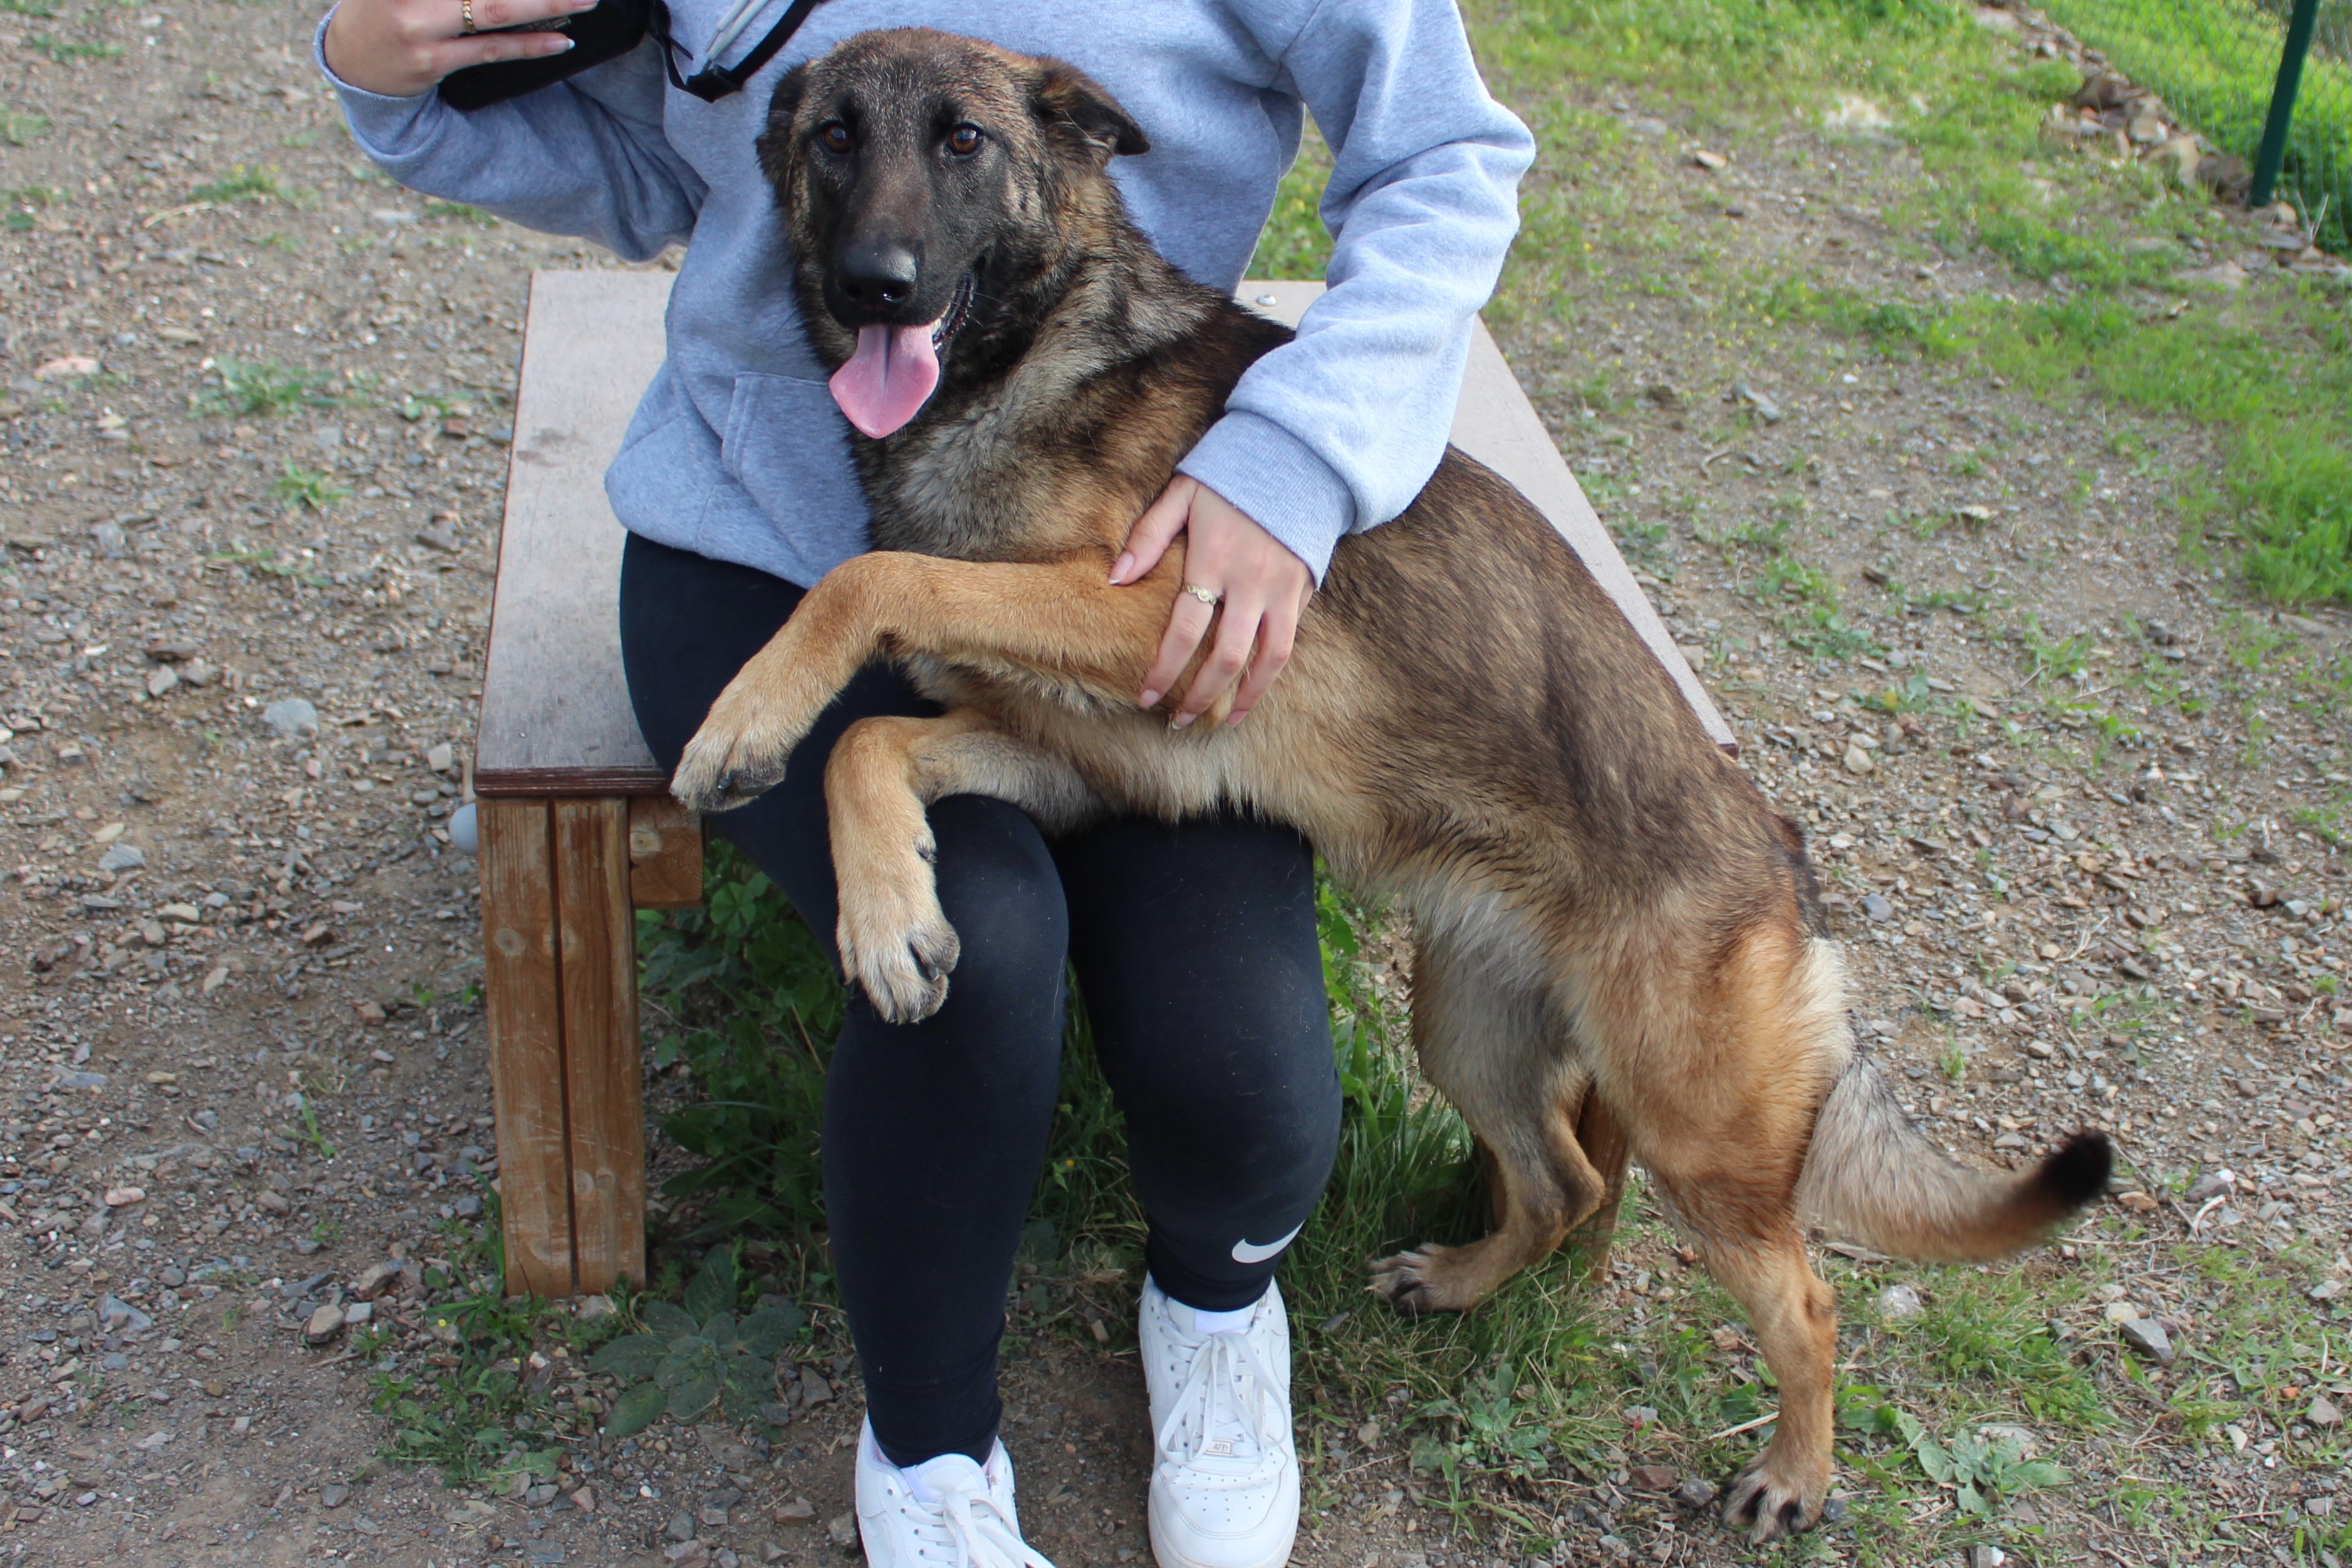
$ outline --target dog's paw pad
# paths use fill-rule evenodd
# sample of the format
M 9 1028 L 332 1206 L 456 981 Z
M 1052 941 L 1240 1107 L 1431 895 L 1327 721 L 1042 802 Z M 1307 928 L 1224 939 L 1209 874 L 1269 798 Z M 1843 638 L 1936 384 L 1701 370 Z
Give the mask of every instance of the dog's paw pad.
M 1751 1543 L 1760 1544 L 1780 1537 L 1810 1530 L 1820 1519 L 1822 1506 L 1819 1498 L 1807 1496 L 1807 1489 L 1775 1479 L 1771 1472 L 1769 1453 L 1745 1469 L 1726 1490 L 1721 1517 L 1728 1527 L 1746 1531 Z
M 844 969 L 855 978 L 883 1019 L 897 1024 L 918 1022 L 935 1014 L 944 1004 L 949 989 L 949 978 L 960 957 L 960 938 L 942 915 L 896 928 L 851 919 L 845 910 L 839 936 Z

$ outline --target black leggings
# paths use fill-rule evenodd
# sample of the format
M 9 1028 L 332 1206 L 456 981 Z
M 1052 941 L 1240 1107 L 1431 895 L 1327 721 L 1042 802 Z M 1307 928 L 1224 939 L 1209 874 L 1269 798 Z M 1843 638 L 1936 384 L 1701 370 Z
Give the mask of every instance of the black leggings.
M 984 1459 L 1000 1421 L 995 1358 L 1018 1239 L 1046 1146 L 1058 1089 L 1066 959 L 1078 977 L 1102 1066 L 1128 1125 L 1129 1163 L 1150 1224 L 1146 1262 L 1163 1291 L 1200 1311 L 1236 1310 L 1260 1298 L 1276 1266 L 1261 1249 L 1293 1234 L 1318 1201 L 1335 1153 L 1340 1107 L 1316 931 L 1310 846 L 1293 831 L 1234 818 L 1166 823 L 1117 819 L 1052 842 L 1013 805 L 958 795 L 931 807 L 940 898 L 962 943 L 944 1008 L 919 1025 L 891 1026 L 854 996 L 832 1058 L 824 1128 L 824 1169 L 834 1261 L 866 1381 L 869 1416 L 885 1454 L 903 1467 L 953 1450 Z M 620 586 L 622 644 L 633 706 L 651 750 L 671 768 L 723 685 L 787 619 L 803 592 L 783 580 L 630 537 Z M 824 759 L 846 727 L 864 716 L 936 713 L 893 670 L 875 664 L 858 676 L 793 755 L 785 781 L 765 798 L 711 821 L 778 884 L 831 952 L 837 909 L 823 793 Z

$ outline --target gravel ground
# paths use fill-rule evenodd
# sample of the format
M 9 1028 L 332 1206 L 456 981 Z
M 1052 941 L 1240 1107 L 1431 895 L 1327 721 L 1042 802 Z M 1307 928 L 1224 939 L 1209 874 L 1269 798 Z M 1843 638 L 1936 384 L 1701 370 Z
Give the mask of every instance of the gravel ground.
M 372 1308 L 396 1356 L 430 1363 L 445 1226 L 479 1214 L 478 1174 L 494 1172 L 472 868 L 442 827 L 465 791 L 527 271 L 606 261 L 394 189 L 359 161 L 308 66 L 306 8 L 87 5 L 53 22 L 0 16 L 11 214 L 0 277 L 7 460 L 0 465 L 0 711 L 7 759 L 0 802 L 0 1554 L 28 1561 L 236 1563 L 841 1561 L 856 1380 L 838 1358 L 809 1364 L 781 1440 L 666 1427 L 622 1448 L 582 1440 L 553 1487 L 487 1500 L 371 1458 L 386 1437 L 349 1338 L 309 1347 L 304 1324 L 376 1265 Z M 1848 946 L 1864 1030 L 1880 1040 L 1913 1107 L 1968 1159 L 2015 1166 L 2084 1122 L 2114 1131 L 2128 1191 L 2048 1268 L 2130 1234 L 2203 1237 L 2263 1260 L 2303 1238 L 2346 1277 L 2344 861 L 2299 813 L 2341 795 L 2349 763 L 2333 691 L 2352 623 L 2256 609 L 2176 547 L 2164 475 L 2121 455 L 2105 426 L 1948 370 L 1885 364 L 1806 329 L 1732 342 L 1685 300 L 1633 296 L 1600 339 L 1519 326 L 1506 346 L 1742 735 L 1757 777 L 1811 829 Z M 1897 147 L 1795 129 L 1715 172 L 1690 162 L 1667 106 L 1610 104 L 1639 138 L 1637 175 L 1668 217 L 1764 257 L 1946 296 L 2014 281 L 1895 263 L 1872 213 L 1916 173 Z M 1040 1337 L 1012 1370 L 1012 1432 L 1040 1546 L 1065 1564 L 1137 1559 L 1147 1443 L 1132 1361 L 1081 1340 Z M 1484 1568 L 1489 1555 L 1423 1508 L 1394 1440 L 1372 1419 L 1313 1467 L 1303 1563 Z M 1551 1497 L 1570 1555 L 1715 1562 L 1740 1553 L 1656 1491 L 1685 1479 L 1670 1468 Z M 2160 1461 L 2249 1519 L 2328 1514 L 2335 1479 L 2296 1468 L 2292 1412 L 2225 1445 L 2184 1445 Z M 2200 1334 L 2192 1294 L 2147 1249 L 2073 1333 Z M 1777 559 L 1822 572 L 1874 652 L 1837 664 L 1791 645 L 1787 604 L 1754 590 Z M 1664 1313 L 1677 1264 L 1654 1239 L 1622 1256 L 1608 1310 Z M 2053 1533 L 2142 1559 L 2085 1501 L 2054 1498 Z M 2325 1362 L 2309 1374 L 2305 1437 L 2347 1392 Z M 53 35 L 119 51 L 58 64 Z M 518 1374 L 588 1391 L 554 1359 Z M 2171 461 L 2194 463 L 2198 436 L 2172 431 Z

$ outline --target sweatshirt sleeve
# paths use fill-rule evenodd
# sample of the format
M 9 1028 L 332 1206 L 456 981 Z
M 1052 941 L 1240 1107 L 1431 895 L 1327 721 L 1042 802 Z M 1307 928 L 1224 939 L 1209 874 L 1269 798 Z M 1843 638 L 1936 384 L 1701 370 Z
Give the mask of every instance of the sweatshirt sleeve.
M 1438 466 L 1451 424 L 1476 312 L 1489 298 L 1517 225 L 1517 187 L 1535 152 L 1528 130 L 1485 89 L 1454 0 L 1320 0 L 1282 54 L 1283 68 L 1328 141 L 1335 161 L 1320 213 L 1335 241 L 1325 293 L 1304 315 L 1297 340 L 1263 357 L 1240 381 L 1222 418 L 1178 466 L 1255 519 L 1322 578 L 1339 538 L 1385 523 L 1408 507 Z
M 425 193 L 476 205 L 533 230 L 592 239 L 629 260 L 645 261 L 688 237 L 706 193 L 702 180 L 669 146 L 661 125 L 666 80 L 656 42 L 649 38 L 635 50 L 561 82 L 478 110 L 457 111 L 433 91 L 410 98 L 388 97 L 355 88 L 334 75 L 324 56 L 325 19 L 314 36 L 314 59 L 338 92 L 351 131 L 362 152 L 403 185 Z

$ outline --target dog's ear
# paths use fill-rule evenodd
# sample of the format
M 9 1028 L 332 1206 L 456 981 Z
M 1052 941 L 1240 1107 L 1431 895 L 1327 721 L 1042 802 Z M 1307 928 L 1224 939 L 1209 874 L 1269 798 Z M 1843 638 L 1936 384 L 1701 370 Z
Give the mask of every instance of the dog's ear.
M 1076 133 L 1099 163 L 1116 155 L 1136 155 L 1150 152 L 1150 142 L 1142 131 L 1106 89 L 1071 65 L 1048 60 L 1032 89 L 1032 103 L 1038 118 L 1051 132 Z
M 792 153 L 792 125 L 804 93 L 810 63 L 804 60 L 784 74 L 778 81 L 772 94 L 767 120 L 755 143 L 761 168 L 772 183 L 781 183 Z

